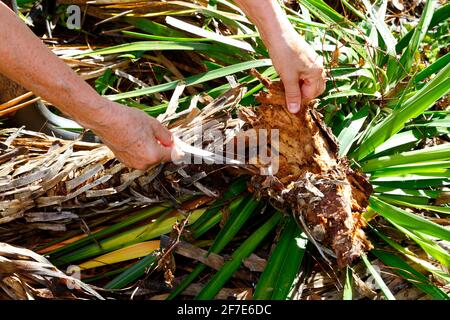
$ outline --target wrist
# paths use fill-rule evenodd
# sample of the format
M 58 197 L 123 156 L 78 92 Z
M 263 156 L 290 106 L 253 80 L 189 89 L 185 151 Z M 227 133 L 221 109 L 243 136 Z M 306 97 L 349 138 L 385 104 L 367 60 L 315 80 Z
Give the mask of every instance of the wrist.
M 93 97 L 89 98 L 87 102 L 83 105 L 83 109 L 78 106 L 76 114 L 72 115 L 75 121 L 85 128 L 90 129 L 96 133 L 101 135 L 113 126 L 116 121 L 125 107 L 111 101 L 97 94 Z

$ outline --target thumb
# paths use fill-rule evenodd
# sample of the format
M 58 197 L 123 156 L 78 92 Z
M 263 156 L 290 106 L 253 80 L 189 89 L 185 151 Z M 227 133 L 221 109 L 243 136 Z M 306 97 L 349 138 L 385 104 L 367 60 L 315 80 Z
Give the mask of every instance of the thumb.
M 167 147 L 160 145 L 159 144 L 159 148 L 160 160 L 162 163 L 169 162 L 173 161 L 175 156 L 180 156 L 173 150 L 175 149 L 171 147 Z
M 173 144 L 173 140 L 172 133 L 163 125 L 157 120 L 152 118 L 151 125 L 154 137 L 164 146 L 167 147 L 171 147 Z
M 284 87 L 285 89 L 286 103 L 289 111 L 294 114 L 300 111 L 302 99 L 300 86 L 298 77 L 294 77 L 296 78 L 291 78 L 284 80 L 283 78 Z

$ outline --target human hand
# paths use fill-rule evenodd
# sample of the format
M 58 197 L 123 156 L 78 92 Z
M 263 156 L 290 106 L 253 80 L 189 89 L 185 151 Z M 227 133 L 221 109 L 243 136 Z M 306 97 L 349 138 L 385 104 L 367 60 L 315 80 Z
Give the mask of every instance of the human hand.
M 290 112 L 297 113 L 300 109 L 302 104 L 306 104 L 311 100 L 320 95 L 325 90 L 325 74 L 323 64 L 323 60 L 312 48 L 293 28 L 289 27 L 284 29 L 281 35 L 274 35 L 266 43 L 274 66 L 284 84 L 287 106 Z
M 91 128 L 113 152 L 119 161 L 125 165 L 136 169 L 145 170 L 152 165 L 164 162 L 168 162 L 180 156 L 180 153 L 174 145 L 171 132 L 156 119 L 147 115 L 144 111 L 134 108 L 126 107 L 113 102 L 108 102 L 110 105 L 108 109 L 110 115 L 107 121 L 102 125 L 97 125 Z

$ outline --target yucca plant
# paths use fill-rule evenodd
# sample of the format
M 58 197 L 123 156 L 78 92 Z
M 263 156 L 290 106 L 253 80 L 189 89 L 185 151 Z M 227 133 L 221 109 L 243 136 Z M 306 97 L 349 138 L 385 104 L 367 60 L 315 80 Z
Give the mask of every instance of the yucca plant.
M 339 141 L 338 157 L 347 156 L 352 170 L 365 173 L 369 178 L 370 185 L 359 182 L 361 189 L 373 190 L 368 206 L 362 205 L 366 233 L 374 248 L 370 252 L 358 251 L 362 258 L 360 262 L 337 269 L 328 246 L 322 247 L 317 236 L 310 232 L 311 222 L 296 224 L 293 206 L 278 208 L 285 211 L 285 216 L 273 209 L 267 201 L 275 192 L 269 188 L 259 189 L 260 200 L 247 193 L 248 178 L 244 176 L 231 184 L 227 190 L 217 186 L 229 184 L 228 175 L 204 182 L 178 172 L 167 181 L 186 180 L 188 187 L 177 184 L 179 193 L 162 204 L 150 205 L 152 201 L 166 200 L 170 192 L 161 192 L 163 184 L 150 185 L 152 173 L 127 173 L 101 148 L 81 143 L 77 152 L 69 155 L 69 144 L 58 145 L 41 136 L 22 140 L 25 148 L 39 156 L 31 161 L 20 153 L 21 140 L 7 130 L 3 143 L 8 146 L 16 144 L 16 154 L 4 157 L 3 177 L 11 173 L 22 183 L 7 190 L 3 197 L 25 194 L 31 202 L 17 196 L 16 207 L 5 201 L 2 221 L 8 222 L 0 235 L 2 240 L 22 244 L 48 256 L 53 263 L 62 268 L 75 263 L 81 265 L 83 280 L 111 289 L 134 288 L 157 298 L 175 298 L 182 294 L 200 299 L 225 298 L 230 295 L 258 299 L 339 298 L 417 298 L 424 294 L 434 299 L 448 299 L 449 267 L 448 243 L 450 236 L 448 225 L 449 144 L 448 95 L 450 88 L 449 54 L 445 48 L 448 38 L 450 6 L 427 0 L 415 28 L 405 25 L 396 33 L 387 21 L 387 1 L 342 2 L 352 17 L 351 21 L 322 0 L 300 0 L 298 4 L 284 7 L 290 20 L 325 58 L 329 79 L 326 92 L 320 97 L 316 108 Z M 88 78 L 95 79 L 96 88 L 111 99 L 142 109 L 154 116 L 164 113 L 171 102 L 165 94 L 185 83 L 187 95 L 173 94 L 179 111 L 188 113 L 231 89 L 234 85 L 220 80 L 232 74 L 249 89 L 226 107 L 257 105 L 254 94 L 265 89 L 256 77 L 243 71 L 255 68 L 274 81 L 277 77 L 256 30 L 230 1 L 220 0 L 196 3 L 179 1 L 129 4 L 102 3 L 88 6 L 87 13 L 97 19 L 107 19 L 133 6 L 133 12 L 105 22 L 104 34 L 94 50 L 61 47 L 54 50 Z M 46 160 L 58 165 L 59 178 L 69 189 L 52 189 L 57 180 L 49 180 L 54 167 L 36 170 Z M 169 234 L 184 251 L 174 246 L 155 243 L 162 234 Z M 419 293 L 399 289 L 394 278 L 408 281 Z M 68 228 L 68 234 L 58 237 L 36 230 Z M 47 150 L 58 151 L 72 166 L 62 166 Z M 152 77 L 135 71 L 137 65 L 148 70 L 151 64 Z M 420 54 L 426 46 L 436 47 L 434 55 Z M 124 37 L 129 42 L 115 45 L 112 35 Z M 46 203 L 52 210 L 37 211 L 33 206 Z M 28 171 L 35 175 L 36 186 L 26 179 Z M 83 222 L 81 232 L 71 220 L 80 218 Z M 42 183 L 53 196 L 42 197 Z M 99 180 L 102 191 L 97 193 L 92 183 Z M 69 192 L 70 186 L 82 191 L 74 196 Z M 107 189 L 117 195 L 105 195 Z M 253 252 L 260 258 L 251 260 Z M 258 261 L 265 267 L 257 269 Z M 25 234 L 32 239 L 24 242 Z M 41 246 L 34 247 L 37 238 Z M 129 209 L 146 207 L 138 211 Z M 198 261 L 196 265 L 186 259 Z

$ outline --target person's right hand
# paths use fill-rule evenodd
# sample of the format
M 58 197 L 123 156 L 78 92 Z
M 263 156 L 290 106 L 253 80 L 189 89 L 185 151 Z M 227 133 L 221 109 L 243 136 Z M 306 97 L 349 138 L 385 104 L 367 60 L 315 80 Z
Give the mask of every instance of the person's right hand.
M 285 88 L 287 106 L 290 112 L 297 113 L 300 109 L 302 104 L 306 104 L 311 100 L 320 95 L 325 89 L 325 81 L 326 81 L 323 63 L 322 59 L 302 37 L 289 25 L 285 29 L 281 34 L 271 34 L 271 41 L 267 41 L 267 46 L 274 66 L 280 76 Z
M 142 170 L 146 170 L 152 165 L 171 161 L 172 153 L 175 158 L 179 155 L 174 145 L 173 140 L 172 133 L 157 120 L 151 117 L 141 110 L 134 108 L 124 106 L 113 102 L 109 102 L 109 108 L 110 115 L 105 125 L 93 127 L 91 128 L 113 152 L 120 162 L 129 167 Z
M 245 12 L 256 25 L 260 33 L 262 39 L 268 49 L 271 60 L 275 69 L 280 76 L 285 89 L 286 104 L 290 112 L 295 114 L 300 111 L 302 105 L 306 105 L 311 100 L 319 96 L 325 89 L 325 73 L 322 59 L 294 28 L 284 12 L 277 0 L 234 0 Z

